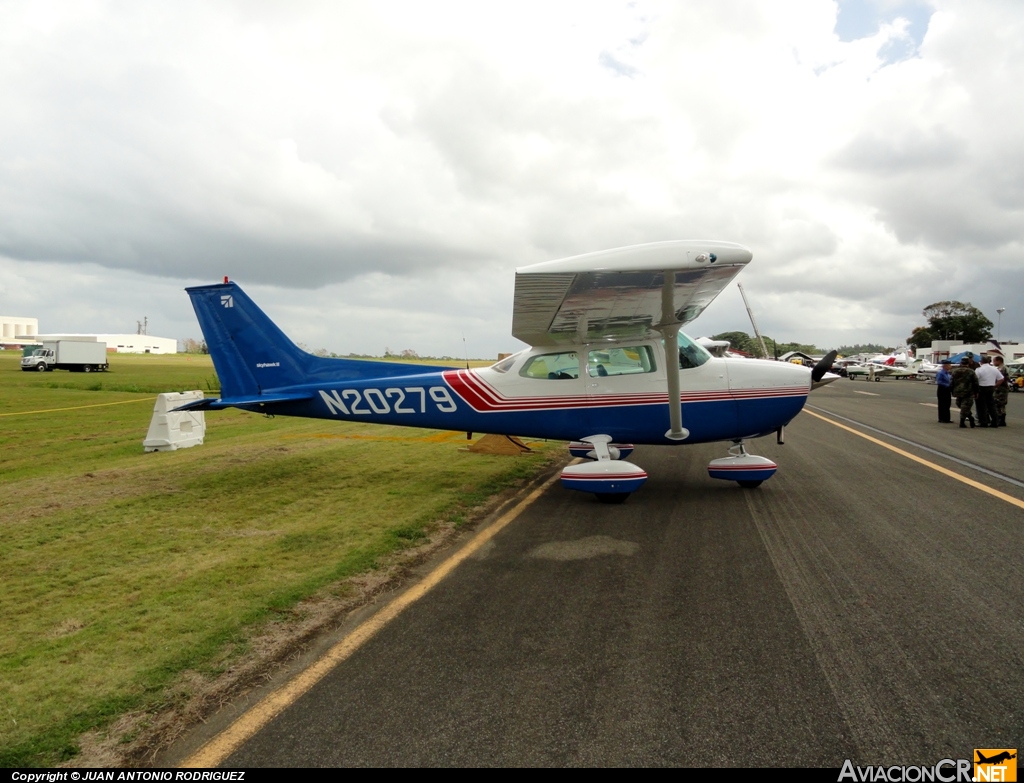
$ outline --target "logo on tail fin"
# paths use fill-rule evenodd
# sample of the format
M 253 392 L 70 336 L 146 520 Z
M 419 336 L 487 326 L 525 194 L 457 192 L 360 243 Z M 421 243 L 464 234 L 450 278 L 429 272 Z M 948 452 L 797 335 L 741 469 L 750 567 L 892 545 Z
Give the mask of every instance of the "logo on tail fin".
M 221 305 L 225 308 L 233 308 L 233 296 L 229 294 L 220 296 Z

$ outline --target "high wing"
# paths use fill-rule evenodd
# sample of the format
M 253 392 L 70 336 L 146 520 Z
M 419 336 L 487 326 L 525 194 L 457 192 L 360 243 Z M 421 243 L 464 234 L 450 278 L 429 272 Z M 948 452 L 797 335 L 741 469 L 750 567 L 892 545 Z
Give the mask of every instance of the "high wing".
M 512 335 L 533 346 L 572 344 L 646 337 L 671 325 L 678 327 L 695 319 L 753 257 L 750 251 L 739 244 L 719 241 L 679 240 L 638 245 L 576 256 L 519 268 L 516 274 Z

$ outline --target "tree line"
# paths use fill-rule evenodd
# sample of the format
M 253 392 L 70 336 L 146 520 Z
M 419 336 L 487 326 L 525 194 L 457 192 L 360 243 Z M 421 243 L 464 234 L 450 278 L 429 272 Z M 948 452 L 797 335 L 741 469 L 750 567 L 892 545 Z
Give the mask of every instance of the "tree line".
M 980 343 L 991 339 L 993 323 L 977 308 L 970 304 L 953 300 L 933 303 L 923 309 L 922 313 L 928 324 L 916 327 L 905 342 L 909 349 L 928 348 L 937 340 L 954 340 L 966 343 Z M 760 358 L 764 358 L 756 337 L 741 331 L 730 331 L 711 336 L 715 340 L 728 340 L 733 348 Z M 777 343 L 770 336 L 763 336 L 770 359 L 792 351 L 798 351 L 811 355 L 825 354 L 829 349 L 820 348 L 812 344 L 802 344 L 793 342 Z M 870 343 L 840 346 L 836 349 L 841 357 L 862 353 L 889 353 L 896 347 Z

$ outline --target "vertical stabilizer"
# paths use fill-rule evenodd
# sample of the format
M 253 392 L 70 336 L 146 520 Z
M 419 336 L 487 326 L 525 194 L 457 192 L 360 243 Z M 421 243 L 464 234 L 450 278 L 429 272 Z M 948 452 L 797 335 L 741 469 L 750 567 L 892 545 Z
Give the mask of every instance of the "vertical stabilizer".
M 220 380 L 222 397 L 244 397 L 262 394 L 265 390 L 300 384 L 307 378 L 310 361 L 317 359 L 295 345 L 235 283 L 228 283 L 196 287 L 187 289 Z

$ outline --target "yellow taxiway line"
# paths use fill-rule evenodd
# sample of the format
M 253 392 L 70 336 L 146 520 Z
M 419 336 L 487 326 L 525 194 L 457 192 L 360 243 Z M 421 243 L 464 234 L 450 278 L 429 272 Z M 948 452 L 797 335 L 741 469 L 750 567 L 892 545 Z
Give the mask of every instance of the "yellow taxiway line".
M 220 764 L 234 751 L 309 690 L 339 664 L 344 661 L 407 608 L 425 595 L 457 567 L 515 519 L 560 477 L 559 471 L 538 487 L 490 526 L 478 533 L 464 546 L 444 561 L 423 579 L 358 626 L 306 670 L 259 702 L 226 729 L 208 742 L 196 752 L 182 761 L 181 767 L 214 767 Z
M 995 497 L 1018 507 L 1024 510 L 1024 501 L 966 477 L 960 474 L 917 456 L 864 433 L 806 409 L 805 407 L 804 412 L 812 416 L 856 435 L 902 456 Z
M 150 396 L 145 398 L 140 398 L 115 402 L 85 405 L 61 408 L 16 412 L 4 413 L 0 413 L 0 417 L 4 417 L 65 411 L 109 406 L 147 401 L 154 401 L 155 397 Z

